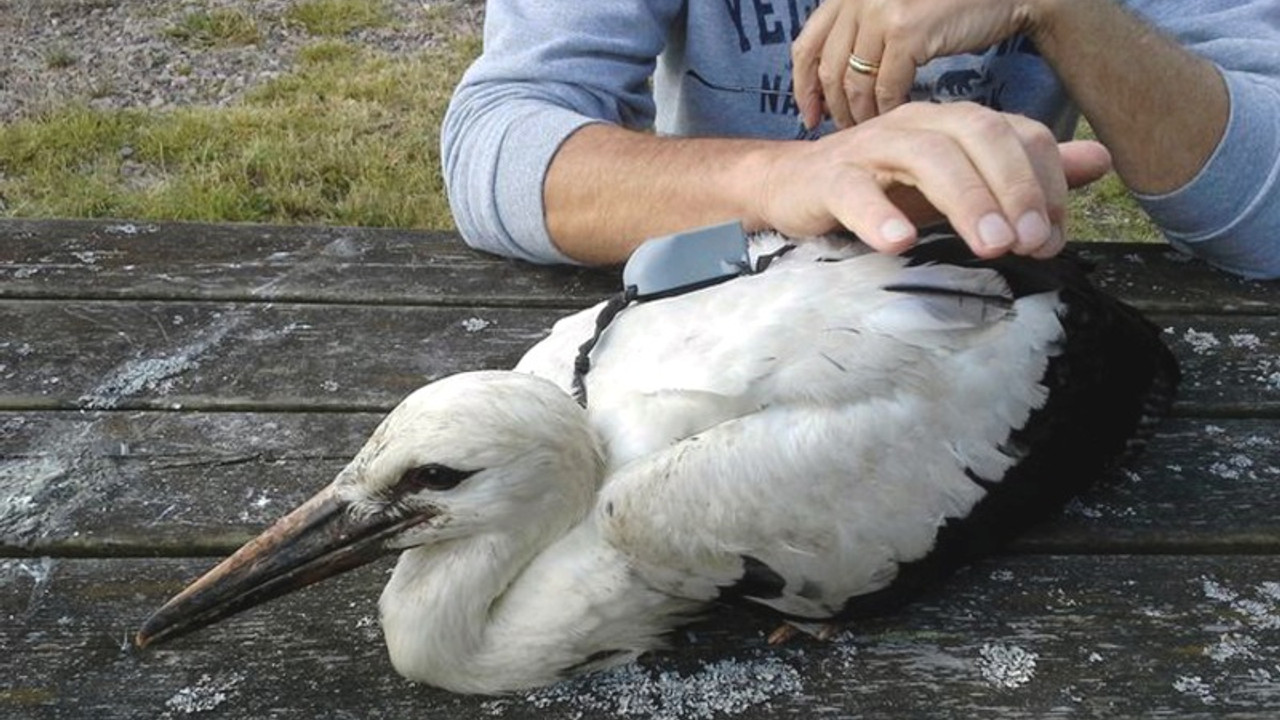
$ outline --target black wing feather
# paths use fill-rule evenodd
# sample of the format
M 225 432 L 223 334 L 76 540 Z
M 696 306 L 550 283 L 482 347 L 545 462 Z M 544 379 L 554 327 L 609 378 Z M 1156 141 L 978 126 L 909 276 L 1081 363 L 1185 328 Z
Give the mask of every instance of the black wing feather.
M 1059 292 L 1066 308 L 1061 318 L 1066 334 L 1060 354 L 1050 359 L 1043 381 L 1049 390 L 1047 404 L 1032 413 L 1026 425 L 1013 431 L 1005 444 L 1020 449 L 1022 458 L 1000 478 L 981 478 L 970 470 L 969 477 L 988 492 L 966 518 L 950 518 L 939 531 L 933 550 L 920 560 L 900 565 L 896 579 L 885 589 L 849 599 L 840 617 L 847 618 L 894 610 L 962 565 L 999 549 L 1037 523 L 1057 513 L 1070 500 L 1089 489 L 1112 466 L 1149 436 L 1157 419 L 1168 411 L 1181 376 L 1176 360 L 1161 339 L 1159 329 L 1130 306 L 1100 291 L 1089 281 L 1085 264 L 1069 255 L 1043 261 L 1011 256 L 988 260 L 976 259 L 959 238 L 947 238 L 919 246 L 908 253 L 912 264 L 937 263 L 989 267 L 1001 273 L 1016 297 L 1051 291 Z

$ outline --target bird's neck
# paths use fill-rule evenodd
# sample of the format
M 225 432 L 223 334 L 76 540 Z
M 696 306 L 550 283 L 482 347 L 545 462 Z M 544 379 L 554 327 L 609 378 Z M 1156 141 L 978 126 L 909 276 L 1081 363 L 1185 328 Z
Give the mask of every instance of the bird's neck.
M 466 678 L 452 676 L 467 672 L 472 659 L 485 647 L 491 609 L 542 546 L 529 547 L 527 535 L 494 532 L 404 551 L 380 600 L 381 620 L 392 662 L 400 673 L 411 679 L 434 684 L 465 682 Z
M 408 678 L 460 692 L 493 693 L 545 685 L 563 678 L 569 669 L 580 669 L 603 653 L 626 651 L 612 659 L 621 660 L 662 644 L 660 638 L 674 624 L 677 614 L 689 611 L 688 604 L 654 592 L 636 578 L 621 555 L 602 541 L 593 524 L 587 521 L 561 537 L 529 546 L 538 539 L 511 534 L 476 537 L 427 550 L 406 551 L 382 597 L 382 620 L 393 665 Z M 601 626 L 602 607 L 626 624 Z

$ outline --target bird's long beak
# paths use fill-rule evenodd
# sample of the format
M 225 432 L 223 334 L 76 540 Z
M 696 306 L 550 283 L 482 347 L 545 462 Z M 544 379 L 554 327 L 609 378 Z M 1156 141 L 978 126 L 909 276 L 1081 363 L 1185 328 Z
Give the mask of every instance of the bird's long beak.
M 279 596 L 365 564 L 386 553 L 385 540 L 410 526 L 425 521 L 429 516 L 419 515 L 408 518 L 377 515 L 356 519 L 346 512 L 347 503 L 339 498 L 331 485 L 285 516 L 170 600 L 148 618 L 136 635 L 135 643 L 139 648 L 183 635 Z

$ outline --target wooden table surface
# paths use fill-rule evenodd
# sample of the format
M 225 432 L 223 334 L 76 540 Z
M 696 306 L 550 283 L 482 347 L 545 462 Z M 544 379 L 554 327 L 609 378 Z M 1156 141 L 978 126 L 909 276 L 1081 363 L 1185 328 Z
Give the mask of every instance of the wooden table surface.
M 558 317 L 604 297 L 618 281 L 609 273 L 533 267 L 478 255 L 448 236 L 403 231 L 0 220 L 0 709 L 0 718 L 257 718 L 902 717 L 1280 717 L 1280 285 L 1235 280 L 1156 245 L 1081 245 L 1102 284 L 1146 311 L 1165 332 L 1187 375 L 1179 400 L 1145 456 L 1004 555 L 982 562 L 898 615 L 863 623 L 828 644 L 803 639 L 777 649 L 764 645 L 769 619 L 730 613 L 677 635 L 674 649 L 613 674 L 503 699 L 466 698 L 407 683 L 388 664 L 376 620 L 376 603 L 390 560 L 311 588 L 154 650 L 133 652 L 128 639 L 150 610 L 284 511 L 328 482 L 397 399 L 423 383 L 460 370 L 509 367 Z

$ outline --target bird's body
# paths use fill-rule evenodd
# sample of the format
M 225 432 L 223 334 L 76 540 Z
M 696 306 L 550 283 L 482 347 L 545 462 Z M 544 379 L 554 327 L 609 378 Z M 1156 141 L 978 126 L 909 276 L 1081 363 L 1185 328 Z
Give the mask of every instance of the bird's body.
M 779 259 L 767 271 L 690 293 L 632 305 L 612 320 L 592 352 L 585 411 L 571 397 L 576 349 L 594 332 L 598 308 L 565 319 L 510 372 L 470 373 L 432 383 L 403 401 L 323 496 L 351 522 L 376 526 L 372 545 L 404 551 L 379 606 L 395 668 L 413 679 L 464 692 L 494 693 L 535 686 L 626 659 L 661 645 L 665 633 L 718 602 L 750 602 L 798 619 L 846 620 L 899 604 L 961 563 L 993 550 L 1088 486 L 1171 396 L 1178 370 L 1154 329 L 1130 309 L 1092 289 L 1070 260 L 976 262 L 947 241 L 924 246 L 908 258 L 869 254 L 852 245 L 814 241 Z M 238 573 L 236 556 L 219 575 Z

